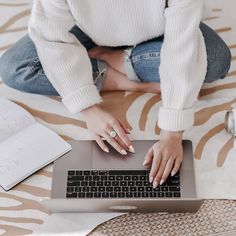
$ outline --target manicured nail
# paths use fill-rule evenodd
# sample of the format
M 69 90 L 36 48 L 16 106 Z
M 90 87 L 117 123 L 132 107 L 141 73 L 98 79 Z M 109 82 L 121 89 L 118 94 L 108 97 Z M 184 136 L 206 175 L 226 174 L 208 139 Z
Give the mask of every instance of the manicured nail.
M 161 185 L 166 181 L 163 179 L 161 179 L 160 184 Z
M 129 147 L 129 151 L 133 153 L 135 153 L 135 150 L 133 146 L 131 144 Z
M 152 183 L 153 179 L 153 177 L 151 175 L 149 178 L 149 182 Z
M 122 156 L 123 155 L 127 155 L 127 153 L 123 148 L 121 151 Z
M 128 127 L 126 130 L 130 133 L 131 133 L 131 131 Z
M 157 181 L 154 181 L 153 186 L 153 188 L 156 188 L 158 185 Z
M 173 171 L 171 172 L 171 176 L 173 176 L 177 173 L 174 171 Z
M 108 153 L 109 153 L 109 149 L 108 148 L 104 148 L 104 151 Z

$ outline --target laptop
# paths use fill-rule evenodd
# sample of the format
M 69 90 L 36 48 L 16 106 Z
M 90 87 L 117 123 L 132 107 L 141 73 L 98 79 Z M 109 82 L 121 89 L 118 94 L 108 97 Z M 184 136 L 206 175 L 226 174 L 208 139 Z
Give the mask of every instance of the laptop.
M 104 152 L 93 139 L 92 141 L 71 141 L 69 142 L 72 147 L 71 151 L 55 161 L 53 169 L 51 198 L 42 200 L 42 204 L 51 210 L 51 212 L 84 212 L 88 213 L 97 212 L 159 212 L 163 213 L 170 212 L 196 212 L 203 203 L 203 199 L 197 198 L 196 193 L 192 144 L 191 141 L 183 140 L 184 157 L 179 172 L 173 177 L 169 176 L 166 183 L 154 189 L 149 181 L 150 167 L 145 167 L 142 165 L 145 156 L 148 150 L 157 140 L 134 140 L 132 143 L 135 149 L 135 153 L 129 153 L 125 156 L 121 155 L 108 143 L 106 143 L 110 151 L 109 153 Z

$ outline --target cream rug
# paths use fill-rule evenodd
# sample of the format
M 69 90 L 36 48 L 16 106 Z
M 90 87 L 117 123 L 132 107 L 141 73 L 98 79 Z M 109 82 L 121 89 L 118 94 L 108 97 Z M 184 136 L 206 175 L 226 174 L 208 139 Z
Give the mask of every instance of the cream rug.
M 233 148 L 233 140 L 224 130 L 223 126 L 225 111 L 236 103 L 236 23 L 235 8 L 236 4 L 234 0 L 205 0 L 207 8 L 205 21 L 220 34 L 231 48 L 233 57 L 231 70 L 227 78 L 203 87 L 201 94 L 201 98 L 196 107 L 195 122 L 194 128 L 185 132 L 185 138 L 192 139 L 194 147 L 195 166 L 198 196 L 208 199 L 236 199 L 236 179 L 235 175 L 236 157 L 236 152 Z M 52 215 L 38 203 L 40 198 L 48 198 L 50 194 L 52 171 L 53 166 L 49 165 L 7 193 L 0 189 L 0 234 L 13 235 L 39 234 L 54 233 L 74 233 L 84 235 L 97 225 L 119 214 L 102 214 Z M 227 209 L 235 208 L 235 201 L 207 201 L 198 215 L 168 215 L 163 218 L 156 215 L 149 215 L 135 214 L 122 216 L 98 227 L 92 234 L 109 235 L 121 235 L 126 233 L 130 235 L 147 235 L 145 230 L 151 227 L 152 235 L 171 235 L 171 231 L 167 234 L 163 231 L 166 225 L 160 224 L 163 220 L 180 229 L 176 235 L 213 235 L 220 229 L 224 232 L 231 232 L 235 236 L 236 224 L 235 219 Z M 23 93 L 13 90 L 0 83 L 0 96 L 16 102 L 30 112 L 36 119 L 55 131 L 67 140 L 71 139 L 84 140 L 91 139 L 84 122 L 79 115 L 70 115 L 58 99 L 42 96 Z M 158 111 L 161 104 L 160 97 L 154 94 L 146 93 L 113 92 L 102 94 L 104 101 L 102 107 L 121 119 L 126 120 L 132 128 L 131 139 L 158 139 L 159 130 L 155 123 Z M 0 55 L 15 42 L 26 33 L 31 1 L 27 0 L 0 0 Z M 199 233 L 194 234 L 181 228 L 184 223 L 189 225 L 196 218 L 203 223 L 194 225 L 194 230 Z M 140 223 L 141 217 L 147 217 L 149 223 Z M 140 224 L 136 231 L 130 227 L 137 222 Z M 230 221 L 230 227 L 223 225 L 223 218 L 228 224 Z M 220 218 L 219 222 L 213 219 L 217 214 Z M 209 227 L 204 231 L 199 230 L 205 227 Z M 156 221 L 156 226 L 150 223 Z M 214 214 L 217 207 L 218 213 Z M 131 226 L 126 222 L 131 221 Z M 197 218 L 199 214 L 203 215 Z

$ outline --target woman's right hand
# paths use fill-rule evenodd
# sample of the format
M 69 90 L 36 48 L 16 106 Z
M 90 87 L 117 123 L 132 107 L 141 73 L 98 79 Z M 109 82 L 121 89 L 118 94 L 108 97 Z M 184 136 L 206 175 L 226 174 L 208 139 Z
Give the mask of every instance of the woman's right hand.
M 84 117 L 86 121 L 88 130 L 92 132 L 96 141 L 103 151 L 108 152 L 110 151 L 103 141 L 104 139 L 119 152 L 123 155 L 127 154 L 126 150 L 134 153 L 135 151 L 127 134 L 128 133 L 129 133 L 127 125 L 123 124 L 120 120 L 118 120 L 109 113 L 100 108 L 97 104 L 94 105 L 81 111 L 81 113 Z M 112 138 L 109 134 L 113 130 L 117 133 L 116 137 Z

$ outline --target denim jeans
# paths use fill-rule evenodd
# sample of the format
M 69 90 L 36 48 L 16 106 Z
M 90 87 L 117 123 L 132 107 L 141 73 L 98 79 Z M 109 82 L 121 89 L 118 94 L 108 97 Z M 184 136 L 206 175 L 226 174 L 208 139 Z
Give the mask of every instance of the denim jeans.
M 0 59 L 0 76 L 7 85 L 18 90 L 33 93 L 47 95 L 59 95 L 46 76 L 44 72 L 36 51 L 34 44 L 27 34 L 12 46 L 9 50 L 6 51 Z M 159 70 L 160 62 L 160 53 L 163 42 L 164 36 L 162 36 L 141 43 L 133 46 L 124 46 L 113 48 L 116 49 L 124 49 L 125 53 L 124 62 L 125 71 L 128 79 L 140 82 L 160 82 Z M 201 22 L 200 27 L 203 34 L 205 41 L 207 53 L 208 67 L 205 82 L 208 83 L 225 77 L 229 70 L 231 63 L 231 54 L 229 49 L 223 40 L 210 28 Z M 93 71 L 93 76 L 94 82 L 99 92 L 100 92 L 104 82 L 107 65 L 104 61 L 102 61 L 90 58 Z M 81 43 L 84 47 L 88 50 L 97 45 L 77 27 L 79 26 L 74 26 L 70 31 Z

